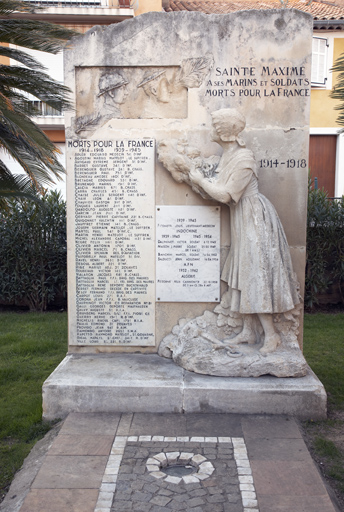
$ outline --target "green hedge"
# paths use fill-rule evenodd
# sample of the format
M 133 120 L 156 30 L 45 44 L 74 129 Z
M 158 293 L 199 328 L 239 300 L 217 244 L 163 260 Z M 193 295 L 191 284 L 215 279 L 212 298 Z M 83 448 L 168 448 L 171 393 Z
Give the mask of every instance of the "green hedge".
M 67 279 L 66 258 L 67 254 L 66 233 L 66 204 L 58 192 L 49 192 L 35 201 L 19 200 L 11 200 L 7 211 L 0 211 L 0 300 L 4 304 L 28 306 L 31 311 L 45 311 L 58 294 L 66 295 Z
M 327 193 L 322 189 L 314 190 L 309 182 L 307 227 L 307 261 L 306 272 L 305 305 L 310 308 L 317 304 L 319 299 L 319 294 L 323 293 L 328 291 L 330 286 L 338 291 L 341 298 L 342 304 L 344 304 L 343 293 L 344 267 L 344 196 L 340 199 L 329 199 Z
M 36 201 L 12 200 L 7 211 L 0 211 L 0 303 L 11 305 L 24 305 L 35 311 L 45 311 L 58 295 L 66 296 L 67 282 L 66 259 L 67 254 L 66 231 L 66 204 L 58 192 L 51 192 Z M 319 301 L 319 294 L 326 292 L 331 285 L 338 290 L 343 304 L 344 259 L 344 197 L 339 200 L 330 200 L 324 190 L 313 190 L 310 183 L 308 199 L 307 240 L 307 255 L 305 305 L 310 308 Z

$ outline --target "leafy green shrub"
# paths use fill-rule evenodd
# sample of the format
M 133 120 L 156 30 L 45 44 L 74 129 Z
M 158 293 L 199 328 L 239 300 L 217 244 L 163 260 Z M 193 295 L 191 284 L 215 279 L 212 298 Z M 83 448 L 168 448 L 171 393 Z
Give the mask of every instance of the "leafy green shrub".
M 66 264 L 67 247 L 66 242 L 66 205 L 59 192 L 50 192 L 35 201 L 19 200 L 13 200 L 8 202 L 8 209 L 0 212 L 0 300 L 7 304 L 16 304 L 25 305 L 34 311 L 45 311 L 48 305 L 55 297 L 57 293 L 66 294 L 67 281 Z
M 314 190 L 309 182 L 308 205 L 307 228 L 307 254 L 306 277 L 305 304 L 310 308 L 318 302 L 318 294 L 327 290 L 330 285 L 337 285 L 342 301 L 344 305 L 343 291 L 344 269 L 344 196 L 340 199 L 331 200 L 323 189 Z

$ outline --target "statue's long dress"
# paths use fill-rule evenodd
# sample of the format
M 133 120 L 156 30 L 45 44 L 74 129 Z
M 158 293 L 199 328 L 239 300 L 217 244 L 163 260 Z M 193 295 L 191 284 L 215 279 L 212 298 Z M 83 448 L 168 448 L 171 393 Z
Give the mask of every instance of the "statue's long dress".
M 266 197 L 259 193 L 255 161 L 251 151 L 238 146 L 235 151 L 229 154 L 224 153 L 217 169 L 217 176 L 212 179 L 222 186 L 230 195 L 232 199 L 229 204 L 230 212 L 231 247 L 220 278 L 228 283 L 228 290 L 229 306 L 232 311 L 244 314 L 263 313 L 282 313 L 290 310 L 300 302 L 297 290 L 297 284 L 292 265 L 288 243 L 281 223 L 274 207 Z

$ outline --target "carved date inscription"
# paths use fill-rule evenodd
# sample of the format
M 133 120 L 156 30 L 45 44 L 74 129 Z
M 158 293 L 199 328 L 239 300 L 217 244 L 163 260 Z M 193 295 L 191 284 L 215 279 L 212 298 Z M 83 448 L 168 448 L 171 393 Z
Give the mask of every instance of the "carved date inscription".
M 284 161 L 278 160 L 280 159 L 274 158 L 276 159 L 263 159 L 259 160 L 259 164 L 260 168 L 271 168 L 275 169 L 278 167 L 284 167 L 288 169 L 301 168 L 306 168 L 307 166 L 307 160 L 303 158 L 304 159 L 297 159 L 293 158 L 287 159 Z
M 154 344 L 155 307 L 154 300 L 154 269 L 151 263 L 154 250 L 154 140 L 131 140 L 69 140 L 68 145 L 74 161 L 75 183 L 75 235 L 77 345 L 105 345 L 109 344 L 143 346 Z

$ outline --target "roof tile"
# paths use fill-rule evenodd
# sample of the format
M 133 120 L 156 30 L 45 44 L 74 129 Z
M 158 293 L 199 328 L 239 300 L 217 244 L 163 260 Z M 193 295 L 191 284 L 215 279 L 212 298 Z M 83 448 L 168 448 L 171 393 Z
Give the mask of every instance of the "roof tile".
M 225 14 L 235 12 L 240 10 L 263 9 L 274 9 L 283 7 L 279 0 L 190 0 L 170 0 L 169 7 L 165 9 L 167 12 L 176 11 L 196 11 L 208 14 Z M 337 6 L 329 2 L 314 1 L 309 4 L 308 0 L 289 0 L 286 8 L 294 8 L 311 14 L 315 20 L 335 20 L 344 19 L 344 7 Z

